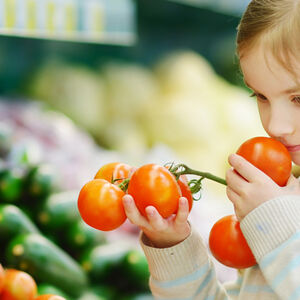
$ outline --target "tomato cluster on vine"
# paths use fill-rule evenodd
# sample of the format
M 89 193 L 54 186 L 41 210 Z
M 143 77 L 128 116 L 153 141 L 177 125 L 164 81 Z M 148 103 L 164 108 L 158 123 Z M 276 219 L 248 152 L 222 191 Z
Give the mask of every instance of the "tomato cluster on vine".
M 84 185 L 79 194 L 78 201 L 78 208 L 82 218 L 88 225 L 103 231 L 113 230 L 121 226 L 127 218 L 125 212 L 122 199 L 127 192 L 132 196 L 138 209 L 143 216 L 147 217 L 145 210 L 147 206 L 154 206 L 163 218 L 167 218 L 172 215 L 177 213 L 180 196 L 187 197 L 190 211 L 193 205 L 193 195 L 202 190 L 201 182 L 205 177 L 222 184 L 227 185 L 225 180 L 206 172 L 201 172 L 190 168 L 183 164 L 162 166 L 152 163 L 136 168 L 124 163 L 115 162 L 104 165 L 100 168 L 93 179 Z M 241 231 L 239 222 L 233 214 L 221 219 L 212 227 L 209 238 L 209 244 L 211 252 L 218 261 L 230 267 L 237 268 L 246 268 L 254 265 L 256 261 Z M 284 186 L 290 177 L 292 164 L 290 155 L 285 146 L 275 139 L 264 137 L 255 137 L 244 142 L 236 152 L 270 177 L 280 186 Z M 188 181 L 186 174 L 195 175 L 201 178 Z
M 157 164 L 146 164 L 136 169 L 136 168 L 124 163 L 114 162 L 102 166 L 98 171 L 93 179 L 84 185 L 79 194 L 78 201 L 78 208 L 82 218 L 87 224 L 99 230 L 106 231 L 114 230 L 122 225 L 126 221 L 126 216 L 122 202 L 122 198 L 127 193 L 133 196 L 138 209 L 142 215 L 146 216 L 145 209 L 148 205 L 153 205 L 164 218 L 177 213 L 179 197 L 183 196 L 188 199 L 190 210 L 193 204 L 193 196 L 188 184 L 188 181 L 185 175 L 181 175 L 178 179 L 170 172 L 168 167 L 161 166 Z

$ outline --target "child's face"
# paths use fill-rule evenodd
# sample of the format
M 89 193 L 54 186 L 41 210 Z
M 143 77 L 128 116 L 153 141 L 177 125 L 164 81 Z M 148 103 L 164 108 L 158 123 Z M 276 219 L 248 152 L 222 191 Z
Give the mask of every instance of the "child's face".
M 293 162 L 300 165 L 300 61 L 293 61 L 293 66 L 297 76 L 298 84 L 293 76 L 284 67 L 280 65 L 272 55 L 270 51 L 266 50 L 263 46 L 258 45 L 249 51 L 244 53 L 240 60 L 240 63 L 244 78 L 245 83 L 252 89 L 256 96 L 260 117 L 264 128 L 268 135 L 280 141 L 286 145 L 292 157 Z

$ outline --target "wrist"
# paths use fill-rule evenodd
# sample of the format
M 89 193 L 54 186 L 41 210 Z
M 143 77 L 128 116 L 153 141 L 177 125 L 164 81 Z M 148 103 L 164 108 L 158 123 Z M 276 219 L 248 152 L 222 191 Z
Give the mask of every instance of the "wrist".
M 183 233 L 179 235 L 175 233 L 171 235 L 160 236 L 160 235 L 148 233 L 144 231 L 144 236 L 147 238 L 144 241 L 146 245 L 156 248 L 168 248 L 176 245 L 179 244 L 189 237 L 191 233 L 191 229 L 189 225 L 188 226 L 187 230 Z

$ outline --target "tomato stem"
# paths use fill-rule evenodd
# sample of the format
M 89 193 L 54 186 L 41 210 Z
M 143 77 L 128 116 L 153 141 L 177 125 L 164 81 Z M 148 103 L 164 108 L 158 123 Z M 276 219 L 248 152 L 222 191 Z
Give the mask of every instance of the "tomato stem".
M 129 182 L 131 180 L 129 178 L 125 179 L 117 186 L 125 192 L 127 191 Z
M 178 179 L 180 175 L 195 175 L 215 181 L 224 185 L 227 185 L 226 180 L 224 179 L 207 172 L 203 172 L 189 168 L 187 165 L 183 164 L 178 164 L 169 169 L 176 177 Z

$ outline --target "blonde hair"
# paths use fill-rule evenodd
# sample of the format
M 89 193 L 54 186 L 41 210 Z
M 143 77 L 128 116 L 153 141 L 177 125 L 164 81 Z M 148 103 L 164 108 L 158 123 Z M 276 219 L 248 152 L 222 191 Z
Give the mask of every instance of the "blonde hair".
M 279 62 L 282 65 L 291 72 L 294 73 L 291 61 L 292 58 L 300 58 L 300 0 L 252 0 L 249 4 L 241 19 L 238 29 L 236 44 L 237 44 L 237 54 L 240 59 L 246 51 L 251 50 L 252 47 L 259 43 L 263 43 L 263 45 L 269 48 L 274 56 Z

